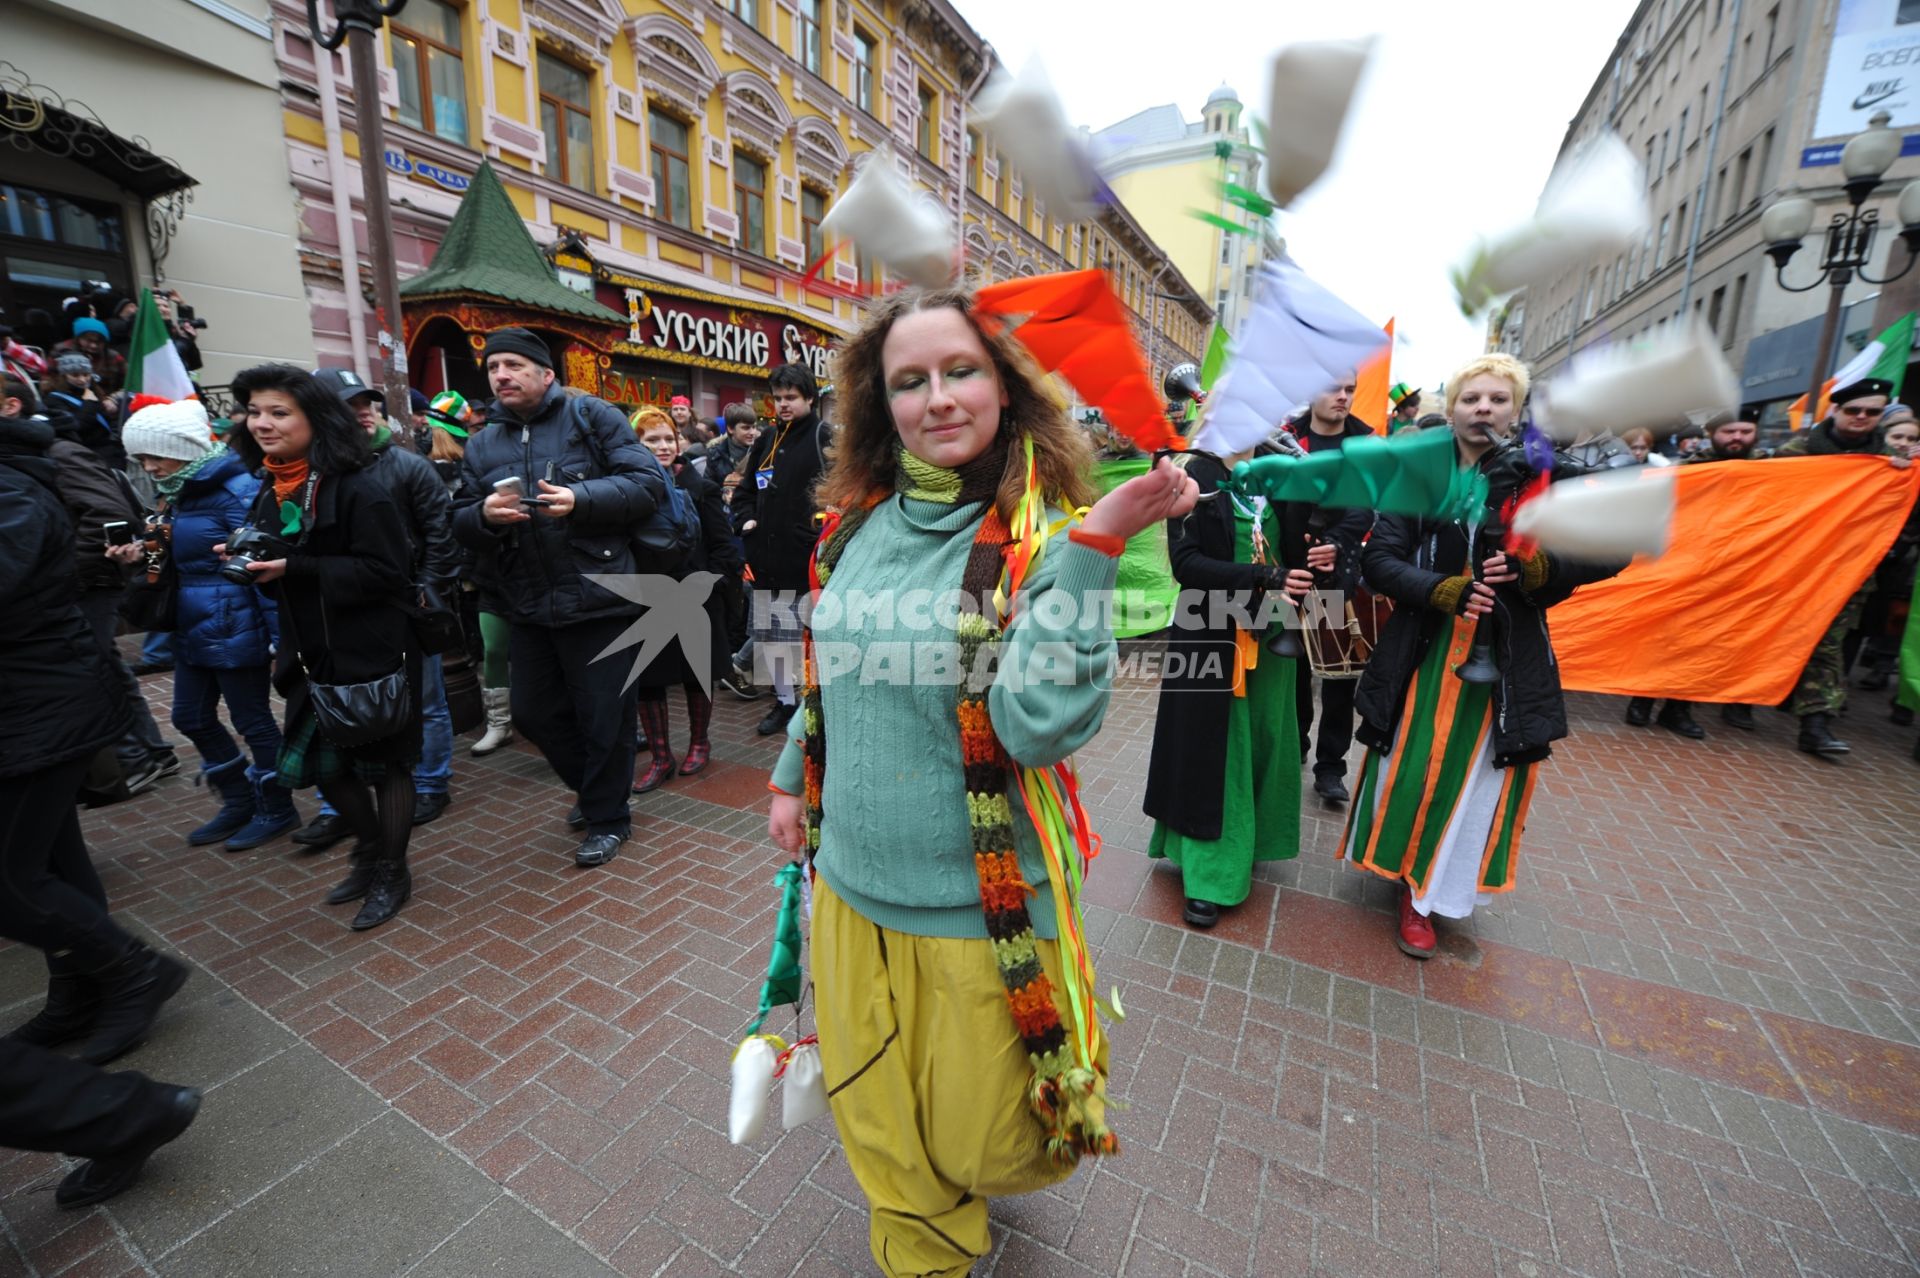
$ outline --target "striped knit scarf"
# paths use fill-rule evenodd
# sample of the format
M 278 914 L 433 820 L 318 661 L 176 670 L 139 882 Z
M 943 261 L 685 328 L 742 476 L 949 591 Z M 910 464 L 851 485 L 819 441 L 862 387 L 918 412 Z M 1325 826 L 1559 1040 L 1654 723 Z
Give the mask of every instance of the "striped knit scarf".
M 1117 1153 L 1117 1141 L 1105 1125 L 1098 1081 L 1077 1066 L 1051 983 L 1042 966 L 1026 899 L 1034 892 L 1023 876 L 1015 847 L 1010 796 L 1013 766 L 990 722 L 986 688 L 964 681 L 957 706 L 972 845 L 986 926 L 1014 1022 L 1035 1073 L 1028 1100 L 1047 1133 L 1047 1152 L 1056 1163 L 1071 1167 L 1082 1155 Z M 987 505 L 961 579 L 968 600 L 989 601 L 1002 573 L 1011 533 L 993 501 L 1007 461 L 1004 437 L 981 457 L 957 469 L 939 468 L 902 451 L 896 490 L 900 495 L 931 502 Z M 826 736 L 810 629 L 803 638 L 804 797 L 808 856 L 819 851 Z M 836 562 L 873 507 L 830 516 L 816 546 L 811 583 L 816 595 L 829 579 Z M 998 619 L 970 610 L 961 614 L 957 627 L 962 672 L 974 671 L 980 650 L 1003 635 Z

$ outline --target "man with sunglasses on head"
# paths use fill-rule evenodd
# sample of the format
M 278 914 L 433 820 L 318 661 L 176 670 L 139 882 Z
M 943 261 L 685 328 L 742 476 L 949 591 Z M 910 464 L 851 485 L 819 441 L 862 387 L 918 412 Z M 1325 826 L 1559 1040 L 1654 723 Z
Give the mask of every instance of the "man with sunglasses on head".
M 1825 759 L 1836 759 L 1849 753 L 1850 746 L 1833 736 L 1829 720 L 1843 709 L 1846 698 L 1844 639 L 1859 623 L 1869 587 L 1863 585 L 1839 612 L 1815 648 L 1792 695 L 1788 708 L 1801 722 L 1798 749 Z M 1807 456 L 1888 455 L 1879 421 L 1892 398 L 1894 387 L 1888 380 L 1868 377 L 1837 388 L 1831 396 L 1832 412 L 1815 426 L 1790 438 L 1775 451 L 1775 457 Z M 1894 459 L 1896 466 L 1910 464 L 1903 458 Z

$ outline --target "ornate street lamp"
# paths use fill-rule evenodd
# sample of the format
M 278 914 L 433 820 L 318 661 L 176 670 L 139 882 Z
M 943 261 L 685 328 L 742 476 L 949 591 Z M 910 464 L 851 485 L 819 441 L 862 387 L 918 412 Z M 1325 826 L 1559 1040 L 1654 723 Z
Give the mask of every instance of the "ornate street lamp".
M 1902 228 L 1899 233 L 1908 250 L 1908 260 L 1900 270 L 1878 279 L 1865 272 L 1879 224 L 1879 210 L 1860 210 L 1902 151 L 1902 136 L 1888 127 L 1891 116 L 1885 110 L 1872 116 L 1869 128 L 1846 143 L 1840 160 L 1851 210 L 1835 213 L 1827 227 L 1819 277 L 1800 287 L 1785 284 L 1784 271 L 1811 229 L 1815 213 L 1812 201 L 1795 196 L 1771 204 L 1762 214 L 1761 227 L 1780 287 L 1790 292 L 1805 292 L 1829 283 L 1831 294 L 1812 368 L 1807 404 L 1809 414 L 1816 410 L 1847 287 L 1855 276 L 1874 284 L 1888 284 L 1907 275 L 1920 251 L 1920 181 L 1910 182 L 1900 193 L 1897 209 Z

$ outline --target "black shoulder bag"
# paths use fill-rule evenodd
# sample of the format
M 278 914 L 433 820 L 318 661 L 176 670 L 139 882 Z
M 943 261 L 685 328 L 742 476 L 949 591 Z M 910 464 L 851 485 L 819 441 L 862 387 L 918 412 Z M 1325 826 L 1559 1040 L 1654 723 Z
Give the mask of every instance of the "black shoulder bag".
M 307 673 L 307 685 L 319 732 L 335 746 L 346 750 L 384 740 L 401 732 L 413 718 L 414 692 L 406 676 L 405 654 L 397 671 L 371 681 L 351 684 L 325 684 L 314 679 L 302 653 L 300 662 Z M 317 476 L 309 476 L 302 498 L 302 511 L 310 522 Z M 332 649 L 329 611 L 323 599 L 320 608 L 326 644 Z M 281 608 L 282 625 L 292 628 L 293 609 Z M 304 545 L 312 525 L 306 522 L 295 545 Z M 294 646 L 299 653 L 301 647 L 297 633 Z

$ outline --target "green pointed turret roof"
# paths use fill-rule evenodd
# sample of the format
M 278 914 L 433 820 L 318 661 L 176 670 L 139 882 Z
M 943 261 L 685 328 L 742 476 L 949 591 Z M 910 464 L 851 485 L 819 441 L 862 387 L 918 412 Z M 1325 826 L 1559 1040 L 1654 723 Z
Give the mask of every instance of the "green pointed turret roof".
M 400 283 L 399 294 L 406 299 L 455 295 L 475 295 L 601 323 L 625 324 L 625 317 L 560 283 L 554 269 L 536 246 L 518 212 L 488 161 L 482 160 L 427 270 Z

